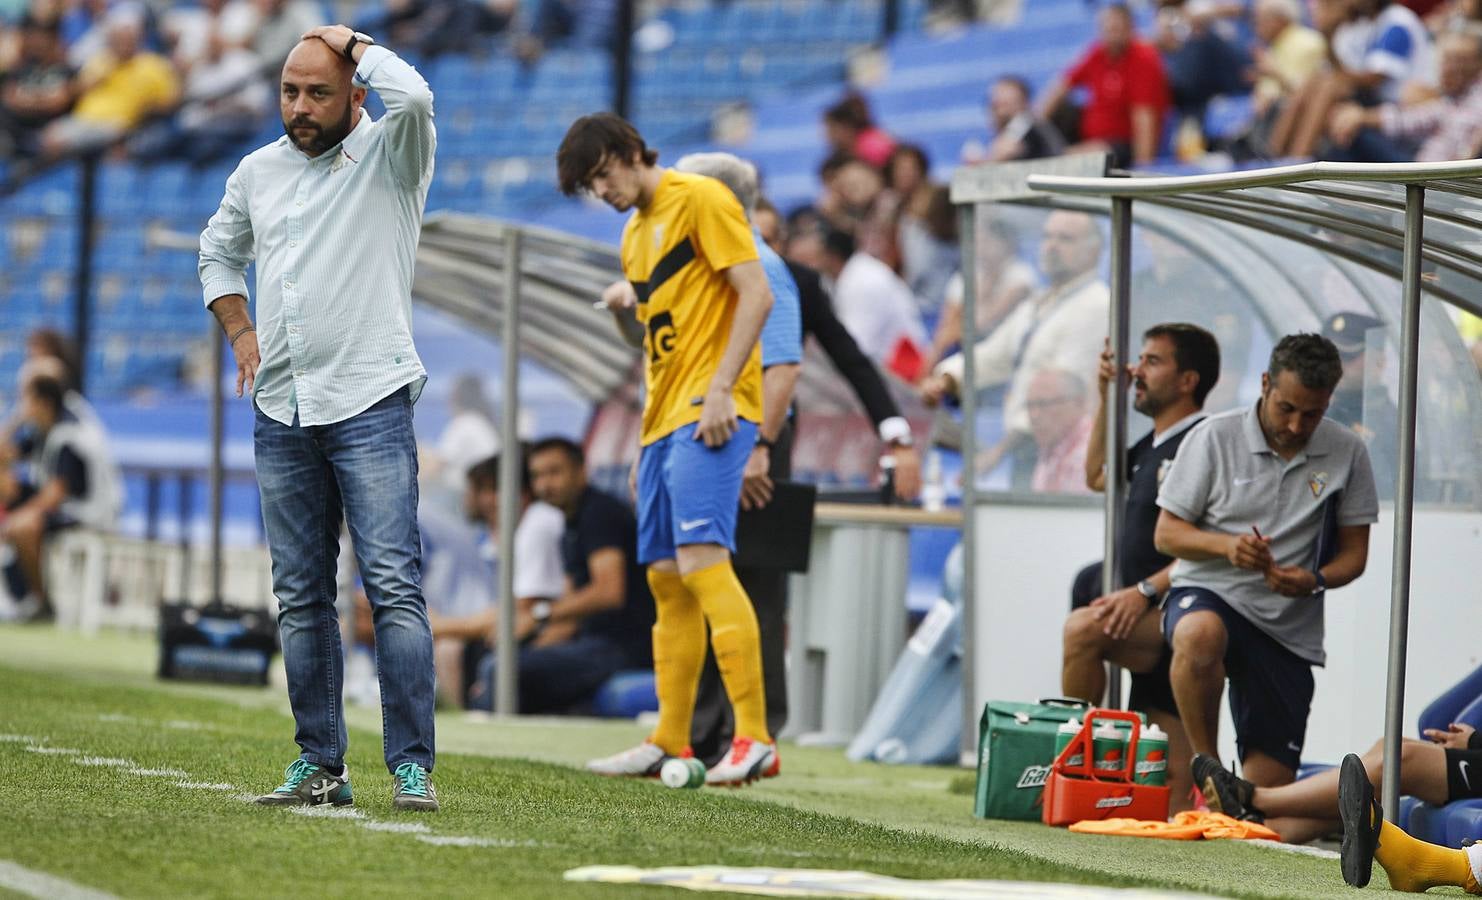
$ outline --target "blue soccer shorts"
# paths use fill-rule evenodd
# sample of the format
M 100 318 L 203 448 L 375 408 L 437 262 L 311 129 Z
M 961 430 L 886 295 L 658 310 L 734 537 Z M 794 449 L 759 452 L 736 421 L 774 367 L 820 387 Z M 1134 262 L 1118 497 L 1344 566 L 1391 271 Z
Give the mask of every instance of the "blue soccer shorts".
M 741 419 L 737 431 L 726 444 L 712 449 L 694 436 L 699 423 L 686 425 L 641 449 L 637 481 L 638 525 L 638 560 L 643 564 L 675 558 L 677 546 L 695 544 L 718 544 L 735 552 L 735 528 L 744 469 L 756 441 L 757 425 Z

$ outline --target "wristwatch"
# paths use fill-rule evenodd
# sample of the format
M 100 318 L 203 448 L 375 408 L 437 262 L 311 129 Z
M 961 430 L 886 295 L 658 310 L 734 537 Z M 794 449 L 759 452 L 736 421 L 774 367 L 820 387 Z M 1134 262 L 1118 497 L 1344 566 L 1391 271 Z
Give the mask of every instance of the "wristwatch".
M 374 46 L 375 40 L 370 36 L 361 32 L 354 32 L 347 42 L 343 51 L 343 56 L 352 63 L 356 62 L 353 53 L 353 49 L 359 44 L 363 44 L 367 46 Z
M 1139 593 L 1151 602 L 1156 602 L 1161 593 L 1154 582 L 1150 579 L 1143 579 L 1137 583 L 1136 587 Z
M 775 444 L 774 440 L 768 439 L 762 436 L 759 430 L 755 440 L 754 446 L 758 447 L 762 447 L 770 451 L 775 448 Z
M 1314 572 L 1316 584 L 1310 594 L 1314 596 L 1323 594 L 1328 586 L 1324 575 L 1319 570 Z
M 549 620 L 552 610 L 552 606 L 551 602 L 544 600 L 540 600 L 531 605 L 531 615 L 532 619 L 539 623 L 543 624 Z

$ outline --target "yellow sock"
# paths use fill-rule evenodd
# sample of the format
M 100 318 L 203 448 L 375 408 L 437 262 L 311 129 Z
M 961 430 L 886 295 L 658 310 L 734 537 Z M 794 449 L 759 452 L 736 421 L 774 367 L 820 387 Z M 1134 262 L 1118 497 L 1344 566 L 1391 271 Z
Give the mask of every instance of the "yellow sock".
M 656 691 L 659 702 L 659 719 L 650 740 L 668 753 L 678 756 L 689 744 L 691 724 L 699 678 L 705 655 L 705 622 L 701 607 L 678 574 L 649 568 L 647 576 L 656 607 L 656 622 L 652 630 Z
M 1385 869 L 1393 890 L 1408 892 L 1422 892 L 1434 886 L 1462 886 L 1475 893 L 1476 885 L 1466 851 L 1437 846 L 1414 838 L 1386 820 L 1382 826 L 1374 858 Z
M 766 703 L 763 682 L 758 624 L 751 602 L 728 560 L 684 576 L 684 584 L 699 602 L 710 628 L 712 645 L 720 674 L 735 715 L 735 735 L 770 743 L 772 739 L 766 726 Z

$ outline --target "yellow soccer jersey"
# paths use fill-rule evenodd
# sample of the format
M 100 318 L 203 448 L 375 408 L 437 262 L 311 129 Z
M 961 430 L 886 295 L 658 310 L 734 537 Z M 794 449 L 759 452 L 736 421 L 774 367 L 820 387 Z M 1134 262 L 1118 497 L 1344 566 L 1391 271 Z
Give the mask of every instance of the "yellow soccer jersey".
M 734 265 L 759 259 L 743 209 L 728 188 L 712 178 L 666 170 L 648 206 L 635 212 L 625 227 L 621 249 L 622 267 L 638 296 L 637 319 L 645 325 L 646 394 L 640 443 L 645 446 L 700 418 L 704 396 L 724 352 L 732 328 L 737 297 L 722 272 Z M 738 416 L 760 424 L 762 413 L 761 351 L 754 346 L 732 390 Z

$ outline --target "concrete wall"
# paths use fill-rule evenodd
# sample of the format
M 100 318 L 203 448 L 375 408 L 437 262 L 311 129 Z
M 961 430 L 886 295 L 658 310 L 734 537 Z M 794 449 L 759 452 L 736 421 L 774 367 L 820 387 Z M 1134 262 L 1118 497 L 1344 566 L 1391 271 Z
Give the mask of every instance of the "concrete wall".
M 1060 629 L 1069 606 L 1069 585 L 1079 567 L 1101 556 L 1103 518 L 1100 506 L 1036 506 L 989 503 L 979 506 L 977 522 L 978 566 L 974 666 L 977 707 L 990 699 L 1026 700 L 1060 694 Z M 1415 737 L 1415 720 L 1423 706 L 1477 665 L 1482 655 L 1482 580 L 1475 580 L 1482 556 L 1482 513 L 1418 509 L 1415 515 L 1409 653 L 1405 711 L 1406 733 Z M 1303 759 L 1336 763 L 1346 751 L 1368 747 L 1382 733 L 1394 511 L 1386 505 L 1371 535 L 1368 573 L 1352 586 L 1330 592 L 1326 602 L 1328 666 L 1315 672 L 1317 685 Z M 1233 731 L 1227 711 L 1221 727 L 1222 756 L 1234 756 Z

